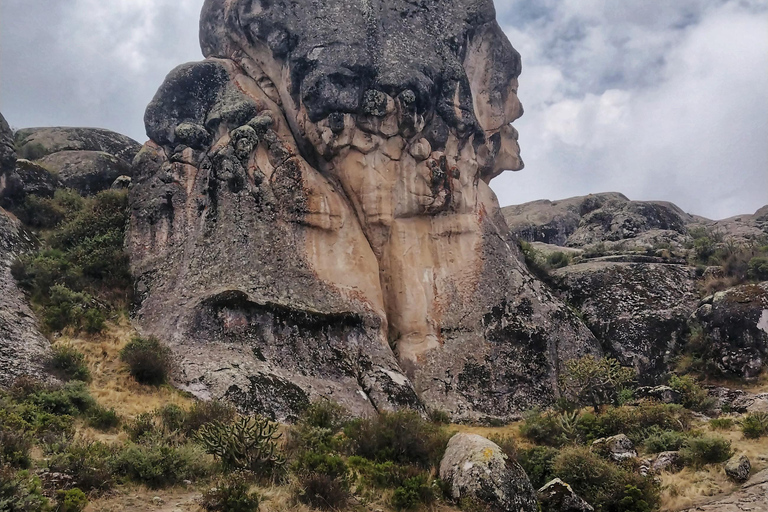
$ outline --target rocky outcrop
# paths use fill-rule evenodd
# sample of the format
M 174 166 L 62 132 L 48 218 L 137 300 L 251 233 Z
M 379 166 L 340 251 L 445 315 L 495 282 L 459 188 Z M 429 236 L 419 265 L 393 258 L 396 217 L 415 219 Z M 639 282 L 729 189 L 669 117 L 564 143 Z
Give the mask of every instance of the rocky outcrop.
M 132 216 L 128 244 L 141 302 L 136 319 L 141 330 L 165 340 L 181 362 L 179 384 L 200 396 L 228 397 L 243 407 L 286 417 L 315 396 L 329 396 L 357 414 L 426 403 L 460 418 L 508 418 L 533 404 L 552 401 L 561 360 L 601 351 L 590 331 L 521 265 L 488 182 L 503 170 L 522 168 L 513 121 L 523 113 L 515 92 L 521 61 L 497 24 L 491 0 L 449 1 L 434 9 L 418 9 L 405 0 L 381 3 L 370 9 L 350 9 L 338 0 L 311 5 L 296 0 L 274 6 L 237 0 L 207 0 L 201 17 L 201 42 L 206 61 L 183 65 L 172 71 L 149 106 L 144 119 L 150 140 L 137 156 L 131 194 Z M 275 404 L 275 396 L 292 396 L 286 403 Z
M 45 127 L 43 128 L 26 128 L 18 130 L 15 134 L 15 143 L 18 149 L 19 157 L 31 160 L 38 160 L 55 153 L 66 151 L 91 151 L 107 153 L 125 162 L 130 163 L 141 148 L 141 144 L 128 137 L 109 130 L 96 128 L 62 127 Z
M 651 464 L 651 469 L 657 473 L 666 471 L 667 472 L 676 472 L 682 469 L 684 465 L 683 459 L 678 451 L 666 451 L 658 454 L 653 460 Z
M 720 292 L 709 298 L 696 310 L 694 319 L 700 330 L 696 341 L 707 358 L 724 374 L 748 380 L 757 378 L 765 366 L 768 356 L 768 282 L 742 285 Z
M 101 191 L 109 189 L 116 179 L 120 176 L 132 174 L 132 168 L 130 163 L 108 153 L 92 151 L 62 151 L 46 156 L 37 162 L 56 176 L 64 187 L 75 189 L 83 195 L 91 195 Z
M 751 469 L 751 464 L 749 458 L 743 454 L 737 454 L 730 458 L 725 464 L 724 469 L 727 476 L 738 482 L 745 482 L 749 477 Z
M 450 440 L 440 465 L 439 476 L 450 490 L 450 495 L 456 502 L 467 499 L 479 502 L 494 511 L 536 512 L 538 510 L 536 494 L 522 467 L 515 461 L 508 458 L 497 445 L 479 435 L 460 433 L 453 436 Z
M 556 478 L 546 484 L 537 492 L 539 503 L 541 507 L 541 512 L 593 512 L 594 508 L 585 501 L 574 492 L 570 485 L 557 478 Z
M 0 112 L 0 176 L 3 176 L 4 174 L 12 169 L 17 159 L 14 146 L 12 129 Z
M 19 252 L 29 245 L 29 240 L 25 240 L 25 235 L 20 230 L 20 223 L 14 219 L 0 207 L 0 388 L 10 386 L 19 376 L 28 375 L 38 377 L 43 377 L 43 365 L 51 345 L 40 333 L 34 316 L 11 274 L 10 267 Z
M 13 167 L 6 173 L 0 176 L 0 207 L 8 209 L 22 204 L 26 195 L 36 195 L 40 197 L 52 197 L 56 189 L 62 186 L 61 180 L 54 174 L 40 165 L 25 159 L 18 159 Z
M 640 384 L 655 384 L 668 372 L 668 363 L 677 347 L 685 340 L 688 332 L 688 319 L 699 303 L 695 282 L 695 269 L 686 266 L 654 263 L 621 263 L 596 261 L 578 264 L 555 270 L 551 275 L 554 284 L 561 290 L 568 303 L 580 311 L 587 325 L 600 341 L 606 353 L 620 361 L 623 365 L 636 367 Z
M 681 242 L 687 232 L 686 225 L 696 219 L 673 204 L 659 201 L 631 201 L 623 194 L 612 192 L 571 198 L 558 201 L 541 200 L 503 208 L 502 212 L 512 232 L 523 240 L 563 246 L 580 247 L 600 243 L 615 243 L 630 241 L 624 248 L 652 245 L 654 240 L 660 238 Z
M 764 412 L 768 413 L 768 393 L 762 393 L 756 394 L 741 390 L 722 387 L 709 387 L 708 394 L 715 402 L 715 406 L 722 411 L 728 411 L 737 413 L 758 412 Z
M 765 469 L 751 477 L 742 487 L 731 494 L 726 496 L 718 496 L 699 503 L 695 506 L 681 512 L 755 512 L 768 510 L 768 469 Z
M 605 438 L 601 438 L 594 441 L 591 446 L 591 450 L 606 457 L 615 462 L 620 462 L 627 459 L 636 458 L 638 454 L 632 441 L 625 434 L 619 434 Z

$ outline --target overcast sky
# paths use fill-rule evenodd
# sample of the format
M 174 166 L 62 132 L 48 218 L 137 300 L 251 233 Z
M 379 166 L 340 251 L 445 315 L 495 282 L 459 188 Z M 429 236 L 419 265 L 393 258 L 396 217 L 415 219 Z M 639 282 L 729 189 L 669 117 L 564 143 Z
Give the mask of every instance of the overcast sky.
M 524 59 L 519 94 L 525 107 L 525 116 L 517 122 L 526 168 L 521 172 L 504 174 L 491 183 L 503 206 L 543 198 L 554 199 L 605 191 L 620 191 L 632 199 L 670 200 L 689 212 L 717 219 L 753 211 L 768 202 L 768 0 L 496 0 L 498 20 Z M 198 16 L 203 0 L 0 0 L 0 109 L 13 127 L 57 125 L 106 127 L 144 141 L 143 111 L 167 73 L 179 63 L 202 59 L 197 40 Z

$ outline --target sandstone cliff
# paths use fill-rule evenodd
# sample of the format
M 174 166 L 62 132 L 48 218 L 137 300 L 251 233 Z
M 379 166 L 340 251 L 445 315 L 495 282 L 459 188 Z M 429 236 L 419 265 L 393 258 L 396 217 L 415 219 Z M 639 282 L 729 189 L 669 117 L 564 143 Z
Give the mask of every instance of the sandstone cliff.
M 172 71 L 147 109 L 145 120 L 150 140 L 136 158 L 129 247 L 141 302 L 136 319 L 141 329 L 169 343 L 180 362 L 179 384 L 198 395 L 229 398 L 245 408 L 288 418 L 312 398 L 330 396 L 357 414 L 406 406 L 444 408 L 456 418 L 505 417 L 553 399 L 560 361 L 600 350 L 591 332 L 522 265 L 488 182 L 503 170 L 523 167 L 512 122 L 523 113 L 516 93 L 521 60 L 497 24 L 490 0 L 441 2 L 426 10 L 404 1 L 370 3 L 364 10 L 340 0 L 316 4 L 296 0 L 261 8 L 245 0 L 208 0 L 201 16 L 201 42 L 206 61 L 181 66 Z

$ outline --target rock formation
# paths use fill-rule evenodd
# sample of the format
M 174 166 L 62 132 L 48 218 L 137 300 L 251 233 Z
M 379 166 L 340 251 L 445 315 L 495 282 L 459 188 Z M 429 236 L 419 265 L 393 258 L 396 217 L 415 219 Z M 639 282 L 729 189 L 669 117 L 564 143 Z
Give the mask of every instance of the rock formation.
M 447 410 L 456 418 L 506 417 L 553 398 L 560 360 L 601 351 L 595 339 L 573 314 L 528 273 L 506 236 L 507 229 L 488 181 L 505 169 L 521 169 L 516 130 L 509 124 L 523 113 L 516 94 L 521 60 L 497 24 L 491 0 L 412 3 L 402 0 L 353 5 L 341 0 L 319 3 L 293 0 L 272 4 L 247 0 L 207 0 L 201 16 L 201 44 L 206 61 L 183 65 L 172 71 L 145 112 L 149 140 L 135 160 L 129 245 L 140 300 L 137 321 L 143 333 L 157 335 L 172 347 L 180 361 L 179 383 L 199 396 L 227 397 L 242 406 L 287 418 L 316 395 L 330 396 L 356 413 L 425 404 Z
M 725 496 L 718 496 L 701 501 L 695 506 L 680 512 L 755 512 L 768 510 L 768 469 L 764 469 L 758 473 L 754 474 L 743 486 L 729 495 Z

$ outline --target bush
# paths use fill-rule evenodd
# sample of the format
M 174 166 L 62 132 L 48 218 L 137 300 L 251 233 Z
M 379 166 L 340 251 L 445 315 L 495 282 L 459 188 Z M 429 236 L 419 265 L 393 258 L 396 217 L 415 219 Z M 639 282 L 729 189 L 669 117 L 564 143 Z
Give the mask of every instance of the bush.
M 170 444 L 161 440 L 139 444 L 130 444 L 123 448 L 116 456 L 113 463 L 113 467 L 116 474 L 123 476 L 134 482 L 144 484 L 152 488 L 157 488 L 179 484 L 186 480 L 193 480 L 209 476 L 213 472 L 214 466 L 204 456 L 200 449 L 192 443 L 179 445 Z
M 341 450 L 343 441 L 338 434 L 349 421 L 348 413 L 344 408 L 332 402 L 324 401 L 311 404 L 302 414 L 298 422 L 288 430 L 286 450 L 292 452 L 312 451 L 317 453 L 336 452 Z
M 591 440 L 603 437 L 607 437 L 623 433 L 629 437 L 635 444 L 642 444 L 648 436 L 665 430 L 683 432 L 689 430 L 692 419 L 691 412 L 676 404 L 666 404 L 650 401 L 642 401 L 639 405 L 632 407 L 625 406 L 608 408 L 603 414 L 599 415 L 582 414 L 579 420 L 579 428 L 584 439 Z
M 743 435 L 747 438 L 752 439 L 756 439 L 768 434 L 768 413 L 758 412 L 751 413 L 746 416 L 740 421 L 740 425 Z
M 684 407 L 695 411 L 704 412 L 712 409 L 715 405 L 715 400 L 708 396 L 707 392 L 694 378 L 689 375 L 680 376 L 672 375 L 669 381 L 669 386 L 673 389 L 681 394 L 681 402 Z
M 86 491 L 97 491 L 102 492 L 110 489 L 115 484 L 114 473 L 112 463 L 116 453 L 116 448 L 101 442 L 79 442 L 68 445 L 63 452 L 55 454 L 50 458 L 48 466 L 51 472 L 65 473 L 73 478 L 73 484 L 80 489 Z
M 84 492 L 78 488 L 74 488 L 66 491 L 62 490 L 57 491 L 57 507 L 56 512 L 82 512 L 88 504 L 88 500 Z
M 84 382 L 80 381 L 71 381 L 60 387 L 47 387 L 33 393 L 26 397 L 26 401 L 38 407 L 41 411 L 50 413 L 56 415 L 63 415 L 76 416 L 86 412 L 97 403 L 91 396 Z
M 166 382 L 171 367 L 171 354 L 169 349 L 160 343 L 158 339 L 153 337 L 144 338 L 136 336 L 122 350 L 120 354 L 121 360 L 128 365 L 131 375 L 140 383 L 150 385 L 159 385 Z
M 97 404 L 96 406 L 91 407 L 88 413 L 88 425 L 96 429 L 103 431 L 109 431 L 119 426 L 121 420 L 114 408 L 108 409 Z
M 487 439 L 499 446 L 504 454 L 511 460 L 517 460 L 517 443 L 512 435 L 507 435 L 497 434 L 493 434 L 487 437 Z
M 274 469 L 284 464 L 285 460 L 277 444 L 281 434 L 277 433 L 278 425 L 263 417 L 244 417 L 227 424 L 215 422 L 203 426 L 196 432 L 195 437 L 202 445 L 208 453 L 219 459 L 226 470 L 247 470 L 258 474 L 267 475 L 272 473 Z
M 714 430 L 730 430 L 734 424 L 734 419 L 726 417 L 722 417 L 720 418 L 714 418 L 709 421 L 710 427 Z
M 236 416 L 236 410 L 231 404 L 221 401 L 214 400 L 195 402 L 187 413 L 184 421 L 183 430 L 184 434 L 189 436 L 195 433 L 203 425 L 210 424 L 217 421 L 226 424 L 232 422 Z
M 543 444 L 559 446 L 566 442 L 562 426 L 558 420 L 556 415 L 552 413 L 545 413 L 538 409 L 533 409 L 525 413 L 522 425 L 520 427 L 520 431 L 523 436 L 538 444 Z
M 601 406 L 605 404 L 616 403 L 620 390 L 628 386 L 636 378 L 634 369 L 621 366 L 617 360 L 609 358 L 599 358 L 589 355 L 565 362 L 565 370 L 560 377 L 560 384 L 565 394 L 573 401 L 584 406 L 590 405 L 594 408 L 595 412 L 599 412 Z
M 145 438 L 151 437 L 158 432 L 155 424 L 154 417 L 151 413 L 141 413 L 132 421 L 125 426 L 124 429 L 128 434 L 131 440 L 135 442 L 140 442 Z
M 220 480 L 215 487 L 203 493 L 200 503 L 202 508 L 208 512 L 256 512 L 259 508 L 259 498 L 258 494 L 250 492 L 250 486 L 246 477 L 241 473 L 235 473 L 225 478 Z
M 427 474 L 422 474 L 408 479 L 399 487 L 395 491 L 391 500 L 392 507 L 396 510 L 412 510 L 422 505 L 430 505 L 436 501 L 437 497 L 436 487 Z
M 19 468 L 29 468 L 31 465 L 30 451 L 32 447 L 32 441 L 28 433 L 24 431 L 5 429 L 0 423 L 0 466 L 9 465 Z
M 657 508 L 660 502 L 660 487 L 652 477 L 644 477 L 635 472 L 635 468 L 620 466 L 605 460 L 583 447 L 569 447 L 563 449 L 553 460 L 553 475 L 570 484 L 576 493 L 593 506 L 597 512 L 617 511 L 627 511 L 648 512 Z
M 345 481 L 340 480 L 327 475 L 316 473 L 306 473 L 298 475 L 295 494 L 297 500 L 312 507 L 324 510 L 340 510 L 345 508 L 350 497 L 349 488 Z
M 646 438 L 644 445 L 645 449 L 648 453 L 658 453 L 666 451 L 675 451 L 680 449 L 688 437 L 684 434 L 676 431 L 665 430 L 652 434 Z
M 49 364 L 52 372 L 58 376 L 67 380 L 78 380 L 90 383 L 91 377 L 90 371 L 85 362 L 85 355 L 69 345 L 60 344 L 53 347 L 53 352 Z
M 730 441 L 718 436 L 702 436 L 698 437 L 691 437 L 686 440 L 680 450 L 680 454 L 685 464 L 694 467 L 700 467 L 712 463 L 719 463 L 728 460 L 733 454 Z
M 0 510 L 11 512 L 45 512 L 50 510 L 50 506 L 47 498 L 42 494 L 42 490 L 39 479 L 27 471 L 16 471 L 9 467 L 0 465 Z
M 89 293 L 73 291 L 62 284 L 56 284 L 51 287 L 49 297 L 42 314 L 44 326 L 51 331 L 60 331 L 69 325 L 77 331 L 83 331 L 93 334 L 103 330 L 105 323 L 105 318 L 94 298 Z
M 747 274 L 748 278 L 757 281 L 768 281 L 768 256 L 756 256 L 749 260 Z
M 535 489 L 539 489 L 553 478 L 553 466 L 555 458 L 559 453 L 557 449 L 545 446 L 535 446 L 519 452 L 517 460 L 525 471 Z
M 163 430 L 167 434 L 183 431 L 187 418 L 187 412 L 179 406 L 175 404 L 167 404 L 155 412 L 156 416 L 160 418 Z
M 404 410 L 395 412 L 383 412 L 374 418 L 358 419 L 349 423 L 344 431 L 350 442 L 352 452 L 356 455 L 380 462 L 390 461 L 403 464 L 413 464 L 426 468 L 439 464 L 449 437 L 439 426 L 424 420 L 415 410 Z
M 433 423 L 442 425 L 445 424 L 450 424 L 451 420 L 450 415 L 446 411 L 439 409 L 429 409 L 428 414 L 429 420 Z

